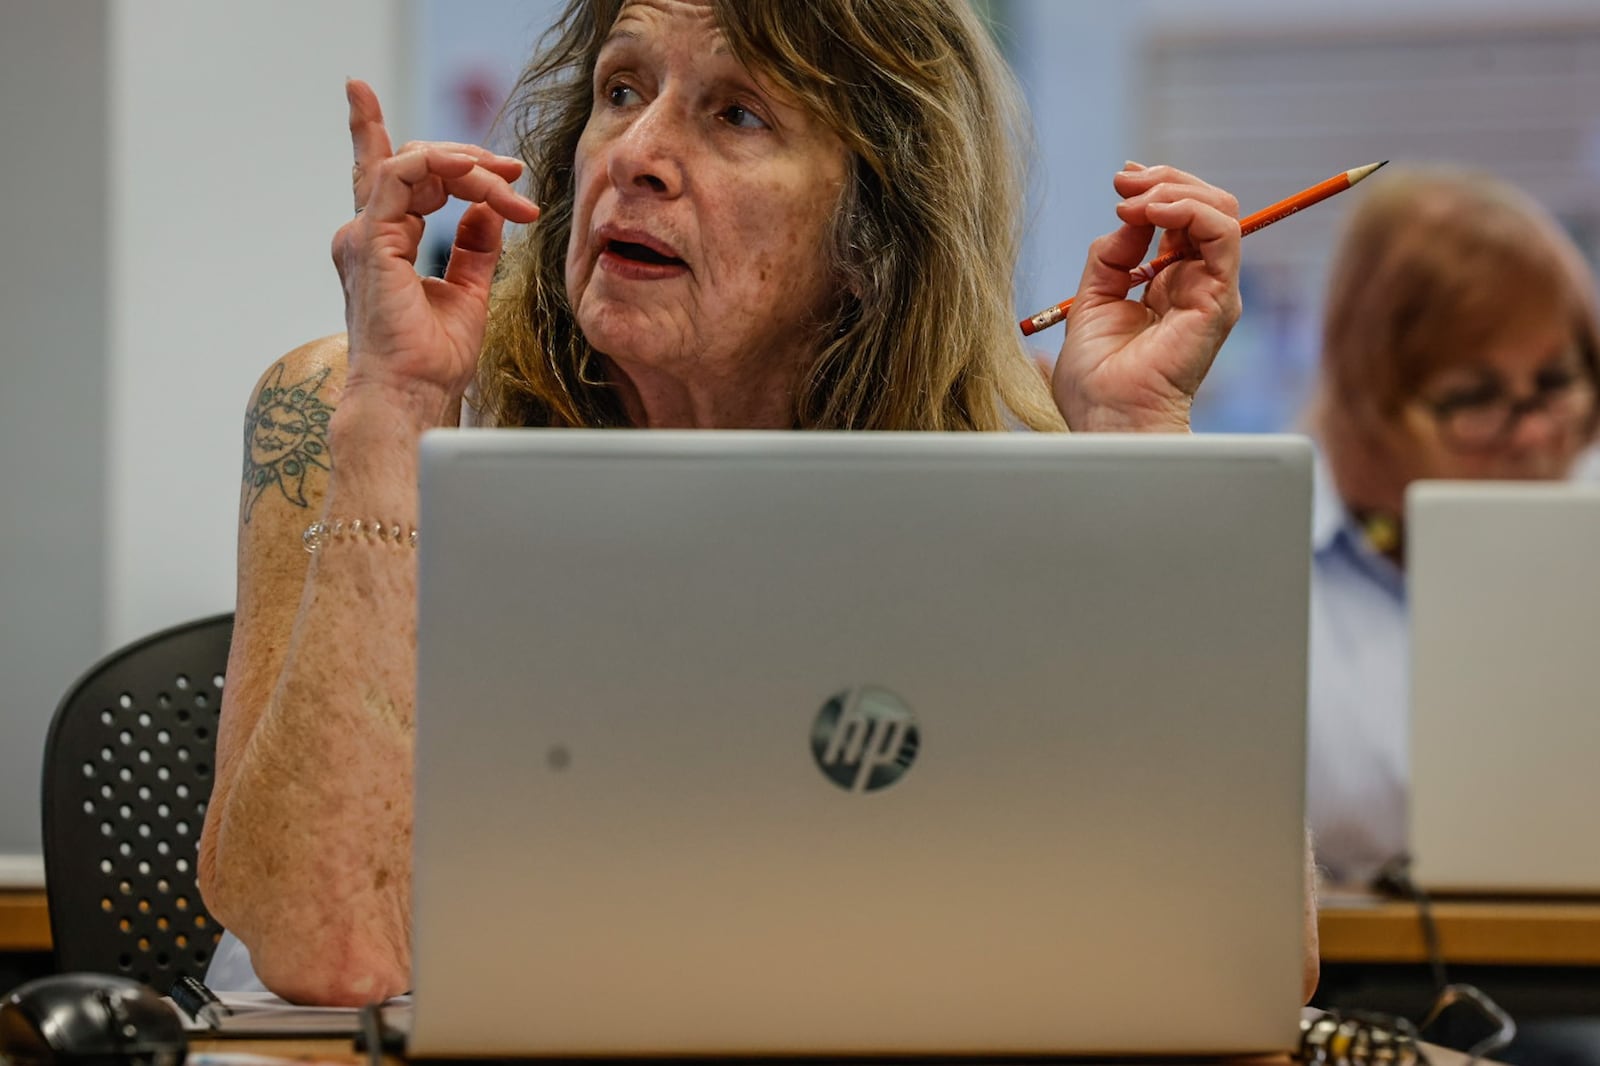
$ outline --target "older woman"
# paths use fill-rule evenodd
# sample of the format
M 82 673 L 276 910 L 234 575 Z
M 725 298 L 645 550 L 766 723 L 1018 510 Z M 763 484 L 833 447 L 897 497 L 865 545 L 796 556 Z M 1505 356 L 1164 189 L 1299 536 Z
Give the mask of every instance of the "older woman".
M 263 982 L 290 999 L 334 1003 L 366 1002 L 408 987 L 415 571 L 405 535 L 364 543 L 333 539 L 308 556 L 301 535 L 314 520 L 374 516 L 403 532 L 417 515 L 416 441 L 426 429 L 469 418 L 501 426 L 1186 430 L 1192 397 L 1239 310 L 1237 205 L 1228 194 L 1174 168 L 1129 165 L 1114 177 L 1119 227 L 1091 247 L 1051 395 L 1019 343 L 1010 297 L 1020 229 L 1020 110 L 1002 61 L 964 0 L 573 0 L 520 82 L 515 110 L 534 203 L 511 188 L 524 163 L 467 146 L 421 142 L 392 151 L 375 95 L 360 81 L 348 86 L 357 214 L 335 236 L 333 254 L 345 287 L 348 333 L 295 350 L 266 373 L 252 408 L 240 540 L 240 583 L 216 785 L 201 846 L 200 875 L 209 907 L 247 946 Z M 469 202 L 443 279 L 419 279 L 413 268 L 424 217 L 453 196 Z M 1197 251 L 1131 301 L 1129 273 L 1161 229 L 1163 247 Z M 502 261 L 502 226 L 533 221 Z
M 1337 881 L 1363 882 L 1406 849 L 1407 641 L 1402 523 L 1405 487 L 1416 478 L 1550 479 L 1566 477 L 1600 422 L 1600 346 L 1592 278 L 1579 253 L 1548 213 L 1523 193 L 1487 175 L 1442 168 L 1388 173 L 1351 217 L 1332 272 L 1314 424 L 1325 462 L 1319 475 L 1313 573 L 1309 809 L 1318 860 Z

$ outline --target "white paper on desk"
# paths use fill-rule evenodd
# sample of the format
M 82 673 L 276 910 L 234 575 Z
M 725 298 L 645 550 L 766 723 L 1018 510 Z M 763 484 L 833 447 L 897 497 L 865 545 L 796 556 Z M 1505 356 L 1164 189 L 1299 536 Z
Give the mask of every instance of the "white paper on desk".
M 186 1030 L 224 1036 L 353 1036 L 360 1031 L 359 1009 L 355 1008 L 306 1006 L 293 1004 L 269 992 L 218 992 L 217 997 L 232 1013 L 214 1027 L 190 1018 L 182 1009 L 177 1010 Z M 386 1027 L 409 1032 L 412 997 L 406 995 L 386 1001 L 383 1008 L 383 1020 Z

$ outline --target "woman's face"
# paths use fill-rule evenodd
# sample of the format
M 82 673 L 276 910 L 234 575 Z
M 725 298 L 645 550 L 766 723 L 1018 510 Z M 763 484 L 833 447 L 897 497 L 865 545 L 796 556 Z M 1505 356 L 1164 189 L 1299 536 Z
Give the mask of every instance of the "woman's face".
M 568 294 L 585 337 L 631 379 L 660 375 L 680 381 L 747 382 L 753 377 L 792 383 L 808 354 L 817 351 L 817 325 L 836 297 L 827 270 L 827 236 L 847 172 L 847 154 L 838 136 L 751 75 L 730 53 L 708 3 L 689 0 L 627 0 L 597 60 L 591 113 L 576 154 L 576 200 L 566 265 Z
M 1507 332 L 1477 353 L 1431 375 L 1402 413 L 1402 431 L 1411 443 L 1416 477 L 1491 479 L 1553 479 L 1565 477 L 1587 442 L 1596 402 L 1596 389 L 1564 315 L 1555 313 Z

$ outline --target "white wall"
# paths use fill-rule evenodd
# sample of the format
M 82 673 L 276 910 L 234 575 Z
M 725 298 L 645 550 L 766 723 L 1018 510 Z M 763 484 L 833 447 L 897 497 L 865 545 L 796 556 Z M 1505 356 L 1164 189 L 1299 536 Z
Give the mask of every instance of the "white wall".
M 1525 25 L 1531 20 L 1593 19 L 1595 0 L 1521 0 L 1517 4 L 1499 0 L 1341 0 L 1338 4 L 1286 3 L 1282 0 L 1211 0 L 1198 4 L 1191 0 L 1133 0 L 1144 25 L 1153 31 L 1248 34 L 1310 29 L 1353 35 L 1377 28 L 1413 27 L 1426 30 L 1505 25 Z M 1065 0 L 1064 5 L 1089 10 L 1087 0 Z M 1057 3 L 1063 0 L 1025 0 L 1029 2 Z
M 108 535 L 103 457 L 106 385 L 106 294 L 104 177 L 107 17 L 104 3 L 9 0 L 0 10 L 0 146 L 0 311 L 0 573 L 0 882 L 7 876 L 6 852 L 37 851 L 39 763 L 49 716 L 65 688 L 99 652 L 105 576 L 100 553 Z
M 1018 315 L 1030 315 L 1071 296 L 1077 287 L 1090 241 L 1117 226 L 1112 177 L 1132 155 L 1136 133 L 1133 91 L 1137 75 L 1131 64 L 1139 46 L 1143 15 L 1142 0 L 1111 4 L 1053 0 L 1012 0 L 1006 9 L 1010 31 L 1003 43 L 1024 88 L 1037 136 L 1026 242 L 1017 278 Z M 1036 337 L 1037 346 L 1053 354 L 1063 339 L 1059 329 Z
M 359 74 L 387 93 L 402 124 L 410 107 L 405 58 L 410 6 L 383 0 L 278 0 L 266 6 L 196 0 L 6 0 L 0 17 L 0 232 L 7 254 L 0 262 L 0 351 L 6 376 L 0 398 L 0 665 L 6 683 L 0 709 L 0 855 L 38 848 L 38 764 L 48 717 L 68 684 L 99 655 L 150 630 L 233 606 L 236 508 L 242 465 L 242 416 L 254 378 L 290 346 L 343 328 L 339 287 L 326 250 L 332 233 L 350 212 L 343 79 Z
M 382 0 L 277 0 L 270 4 L 219 4 L 205 0 L 114 0 L 112 14 L 110 315 L 108 468 L 110 478 L 106 642 L 113 646 L 162 626 L 232 607 L 237 500 L 242 469 L 242 417 L 251 386 L 276 357 L 302 342 L 343 329 L 341 292 L 327 250 L 332 234 L 351 212 L 343 81 L 354 74 L 372 82 L 403 124 L 408 100 L 403 74 L 405 6 Z

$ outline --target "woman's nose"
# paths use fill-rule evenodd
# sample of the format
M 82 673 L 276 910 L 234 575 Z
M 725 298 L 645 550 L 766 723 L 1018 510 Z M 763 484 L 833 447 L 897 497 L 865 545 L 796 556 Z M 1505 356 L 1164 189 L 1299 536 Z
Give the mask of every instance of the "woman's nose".
M 675 198 L 682 193 L 685 182 L 685 158 L 688 136 L 685 121 L 668 97 L 657 97 L 638 114 L 614 145 L 609 164 L 611 181 L 622 193 Z
M 1522 411 L 1511 431 L 1510 446 L 1517 452 L 1535 451 L 1549 448 L 1559 440 L 1562 428 L 1560 421 L 1548 407 L 1540 406 Z

